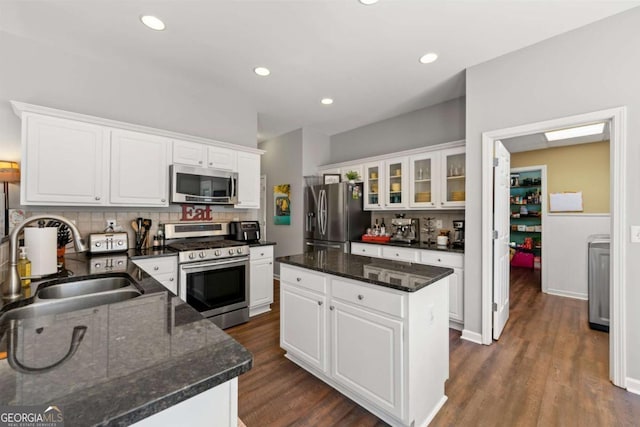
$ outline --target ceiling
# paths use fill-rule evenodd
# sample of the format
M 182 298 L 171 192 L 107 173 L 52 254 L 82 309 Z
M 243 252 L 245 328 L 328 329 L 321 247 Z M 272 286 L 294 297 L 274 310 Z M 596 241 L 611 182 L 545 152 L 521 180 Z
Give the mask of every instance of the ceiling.
M 565 146 L 606 141 L 610 141 L 610 123 L 606 121 L 602 133 L 585 136 L 569 138 L 553 141 L 548 141 L 543 132 L 511 138 L 500 140 L 508 150 L 511 153 L 523 152 Z M 550 132 L 558 129 L 549 129 Z
M 304 126 L 331 135 L 465 95 L 465 69 L 469 67 L 639 5 L 640 1 L 517 1 L 380 0 L 377 4 L 365 6 L 354 0 L 52 0 L 37 1 L 0 0 L 0 27 L 3 31 L 57 45 L 82 54 L 121 61 L 131 61 L 181 75 L 199 83 L 233 88 L 253 103 L 258 114 L 258 139 L 262 141 Z M 147 29 L 138 21 L 141 14 L 154 14 L 166 22 L 166 31 L 158 32 Z M 434 64 L 421 64 L 417 59 L 426 52 L 436 52 L 440 57 Z M 272 71 L 269 77 L 258 77 L 252 72 L 255 66 L 266 66 Z M 328 107 L 319 103 L 322 97 L 332 97 L 336 102 Z

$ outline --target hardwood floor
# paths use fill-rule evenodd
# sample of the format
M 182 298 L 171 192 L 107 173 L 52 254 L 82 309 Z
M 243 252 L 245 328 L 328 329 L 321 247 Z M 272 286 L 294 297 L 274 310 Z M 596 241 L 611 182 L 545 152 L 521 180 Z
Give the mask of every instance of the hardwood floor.
M 461 340 L 459 331 L 450 330 L 450 377 L 445 387 L 449 399 L 430 425 L 436 426 L 640 426 L 640 397 L 613 386 L 608 379 L 608 333 L 589 330 L 587 319 L 587 302 L 540 293 L 539 273 L 528 269 L 512 269 L 510 318 L 499 341 L 488 347 Z M 380 426 L 387 425 L 373 415 L 285 358 L 279 346 L 279 285 L 276 280 L 275 301 L 272 311 L 226 331 L 254 354 L 254 368 L 239 378 L 239 416 L 248 427 L 263 426 Z

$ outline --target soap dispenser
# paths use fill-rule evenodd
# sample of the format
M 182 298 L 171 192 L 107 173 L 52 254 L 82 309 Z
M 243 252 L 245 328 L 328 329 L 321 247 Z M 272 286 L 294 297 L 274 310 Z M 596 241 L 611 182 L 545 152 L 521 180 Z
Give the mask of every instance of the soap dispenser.
M 31 261 L 27 258 L 26 247 L 23 246 L 19 248 L 18 272 L 21 278 L 31 276 Z M 31 280 L 29 279 L 22 279 L 21 281 L 22 287 L 26 287 L 30 286 Z

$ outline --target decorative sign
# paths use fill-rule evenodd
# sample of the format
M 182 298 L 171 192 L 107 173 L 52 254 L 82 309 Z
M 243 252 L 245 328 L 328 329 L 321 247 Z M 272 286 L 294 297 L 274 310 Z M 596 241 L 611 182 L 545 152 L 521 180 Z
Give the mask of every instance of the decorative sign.
M 211 209 L 209 205 L 201 208 L 196 208 L 195 205 L 182 205 L 182 215 L 180 221 L 210 221 L 213 219 L 211 213 L 212 213 Z
M 274 185 L 274 225 L 290 225 L 290 184 Z

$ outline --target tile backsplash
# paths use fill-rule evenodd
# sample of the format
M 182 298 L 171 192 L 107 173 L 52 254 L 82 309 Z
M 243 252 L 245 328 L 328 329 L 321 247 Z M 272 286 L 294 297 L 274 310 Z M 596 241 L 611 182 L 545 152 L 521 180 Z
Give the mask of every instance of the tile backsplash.
M 465 220 L 465 210 L 455 210 L 437 211 L 431 210 L 417 211 L 404 211 L 400 210 L 396 211 L 372 211 L 371 224 L 375 223 L 376 218 L 379 224 L 381 224 L 383 217 L 388 228 L 391 226 L 391 219 L 395 217 L 398 214 L 403 214 L 404 213 L 407 218 L 416 218 L 420 220 L 421 236 L 420 241 L 426 241 L 429 236 L 425 229 L 426 228 L 427 218 L 435 220 L 442 220 L 442 228 L 453 232 L 453 220 Z M 437 235 L 440 229 L 437 229 L 433 235 Z
M 74 222 L 85 239 L 91 233 L 97 233 L 105 231 L 107 219 L 115 219 L 117 226 L 123 227 L 123 232 L 127 232 L 129 239 L 129 247 L 135 247 L 135 234 L 130 223 L 139 217 L 151 219 L 152 223 L 150 236 L 157 234 L 158 224 L 179 222 L 182 215 L 181 210 L 171 207 L 166 211 L 159 209 L 150 209 L 146 210 L 143 208 L 127 210 L 100 210 L 88 208 L 76 208 L 82 210 L 75 210 L 71 208 L 58 209 L 62 208 L 51 207 L 51 208 L 24 209 L 26 218 L 38 214 L 45 214 L 60 215 Z M 224 222 L 235 220 L 254 220 L 258 218 L 258 210 L 237 210 L 219 207 L 213 207 L 211 212 L 212 220 Z M 73 249 L 72 243 L 67 246 L 68 251 Z

